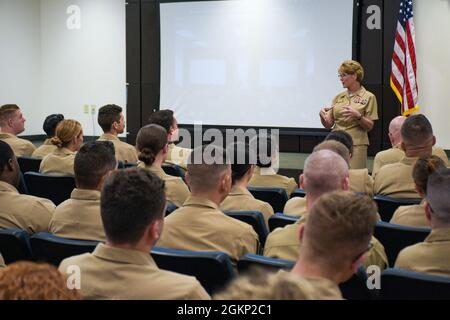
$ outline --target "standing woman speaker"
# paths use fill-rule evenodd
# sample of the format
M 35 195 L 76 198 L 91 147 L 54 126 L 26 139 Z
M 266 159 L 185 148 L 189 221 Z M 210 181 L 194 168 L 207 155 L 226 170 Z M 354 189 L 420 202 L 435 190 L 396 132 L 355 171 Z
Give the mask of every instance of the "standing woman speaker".
M 320 110 L 320 118 L 323 125 L 326 129 L 341 130 L 345 131 L 351 135 L 353 139 L 353 154 L 350 165 L 352 169 L 358 169 L 367 168 L 367 149 L 369 144 L 368 133 L 373 128 L 375 120 L 378 120 L 377 103 L 375 95 L 368 91 L 361 85 L 364 75 L 364 70 L 359 62 L 351 60 L 343 62 L 338 70 L 338 75 L 341 82 L 346 91 L 339 94 L 333 99 L 331 107 L 325 107 Z

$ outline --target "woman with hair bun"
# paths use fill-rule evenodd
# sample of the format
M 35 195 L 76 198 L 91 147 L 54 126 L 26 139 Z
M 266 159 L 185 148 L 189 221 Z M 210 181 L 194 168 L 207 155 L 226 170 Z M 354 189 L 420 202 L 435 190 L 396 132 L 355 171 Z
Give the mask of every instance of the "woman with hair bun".
M 136 148 L 138 152 L 138 158 L 140 161 L 138 167 L 148 170 L 156 175 L 160 178 L 165 181 L 166 193 L 166 197 L 167 201 L 172 203 L 179 207 L 181 207 L 190 194 L 188 187 L 180 177 L 177 177 L 166 174 L 162 168 L 162 165 L 166 159 L 168 154 L 168 145 L 167 132 L 161 125 L 151 124 L 140 129 L 137 135 L 136 144 Z
M 440 158 L 434 155 L 424 158 L 419 158 L 414 165 L 412 174 L 416 190 L 422 199 L 424 199 L 427 191 L 427 182 L 430 175 L 439 169 L 446 168 L 445 162 Z M 425 200 L 423 200 L 419 205 L 401 206 L 396 210 L 390 222 L 390 223 L 416 227 L 431 227 L 425 215 L 425 208 L 424 204 Z
M 49 141 L 57 147 L 52 153 L 44 157 L 40 166 L 40 173 L 64 175 L 70 175 L 74 176 L 74 161 L 76 153 L 80 148 L 83 142 L 83 132 L 81 124 L 75 120 L 67 119 L 69 120 L 64 120 L 59 123 L 56 129 L 55 136 Z

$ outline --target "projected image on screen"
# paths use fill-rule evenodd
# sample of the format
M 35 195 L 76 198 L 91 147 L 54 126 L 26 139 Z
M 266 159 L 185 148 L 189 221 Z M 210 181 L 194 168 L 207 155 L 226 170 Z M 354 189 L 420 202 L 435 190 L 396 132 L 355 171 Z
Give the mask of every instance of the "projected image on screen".
M 161 35 L 161 88 L 160 107 L 173 109 L 180 123 L 191 124 L 198 122 L 214 125 L 288 127 L 322 128 L 318 114 L 321 107 L 330 105 L 332 98 L 344 89 L 337 78 L 337 69 L 341 62 L 351 58 L 352 38 L 353 0 L 230 0 L 175 3 L 165 3 L 160 5 Z

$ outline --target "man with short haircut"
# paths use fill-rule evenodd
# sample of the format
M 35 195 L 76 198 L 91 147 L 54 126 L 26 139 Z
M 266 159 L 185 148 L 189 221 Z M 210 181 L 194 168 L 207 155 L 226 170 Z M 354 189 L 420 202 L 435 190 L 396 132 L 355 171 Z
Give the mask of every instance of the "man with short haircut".
M 59 271 L 65 274 L 72 272 L 71 266 L 79 266 L 81 274 L 81 294 L 84 299 L 149 299 L 153 300 L 200 299 L 209 299 L 210 297 L 195 278 L 159 269 L 149 253 L 158 240 L 163 230 L 166 202 L 164 190 L 164 182 L 154 174 L 146 170 L 134 168 L 114 171 L 106 180 L 102 189 L 101 202 L 101 215 L 106 236 L 106 243 L 98 245 L 93 252 L 65 259 L 59 266 Z
M 428 157 L 432 155 L 432 148 L 436 141 L 431 124 L 424 115 L 419 114 L 411 116 L 405 120 L 401 128 L 401 138 L 402 136 L 401 148 L 405 151 L 405 155 L 399 162 L 391 164 L 385 165 L 376 173 L 374 181 L 374 193 L 388 196 L 396 198 L 419 198 L 412 175 L 413 167 L 416 160 L 421 157 Z
M 186 176 L 186 181 L 191 190 L 191 196 L 185 201 L 183 206 L 165 218 L 166 225 L 161 238 L 157 244 L 158 246 L 195 251 L 218 251 L 227 253 L 235 265 L 239 258 L 248 253 L 256 253 L 258 245 L 258 236 L 250 225 L 225 215 L 218 207 L 231 191 L 231 166 L 225 150 L 220 147 L 210 145 L 197 148 L 191 153 Z M 214 158 L 208 158 L 214 154 Z
M 300 177 L 300 184 L 306 193 L 306 210 L 303 215 L 296 223 L 288 225 L 283 228 L 278 228 L 272 231 L 267 238 L 264 250 L 264 255 L 266 256 L 290 260 L 297 260 L 300 244 L 297 236 L 300 225 L 304 223 L 309 218 L 311 209 L 316 201 L 325 194 L 335 191 L 349 191 L 349 170 L 348 163 L 338 154 L 329 150 L 314 151 L 306 160 L 303 173 Z M 365 261 L 365 266 L 376 265 L 381 268 L 385 268 L 387 264 L 387 259 L 384 248 L 377 239 L 372 238 L 371 242 L 373 247 L 369 252 Z
M 6 142 L 0 140 L 0 228 L 16 228 L 24 230 L 31 234 L 39 232 L 47 232 L 48 228 L 48 224 L 52 216 L 56 206 L 49 200 L 32 196 L 20 194 L 17 190 L 20 178 L 20 170 L 19 165 L 12 149 Z
M 450 276 L 450 256 L 449 252 L 450 244 L 450 199 L 449 195 L 450 185 L 450 169 L 444 168 L 436 171 L 429 178 L 427 184 L 425 211 L 426 218 L 430 223 L 432 229 L 430 235 L 422 242 L 403 249 L 399 254 L 395 264 L 396 268 L 408 269 L 413 271 L 422 272 L 439 275 Z
M 164 110 L 159 110 L 152 113 L 149 118 L 149 124 L 156 124 L 162 126 L 167 132 L 169 144 L 169 148 L 167 156 L 165 163 L 170 164 L 174 164 L 179 166 L 185 170 L 187 170 L 187 165 L 189 157 L 193 149 L 185 148 L 174 145 L 178 142 L 179 136 L 178 122 L 174 116 L 174 111 L 167 109 Z
M 377 153 L 374 159 L 372 174 L 373 178 L 377 174 L 381 167 L 388 164 L 396 163 L 402 160 L 405 154 L 401 147 L 402 139 L 401 132 L 401 128 L 403 124 L 407 117 L 401 116 L 397 116 L 390 122 L 388 134 L 392 148 Z M 448 167 L 449 163 L 448 158 L 445 152 L 442 148 L 433 145 L 432 154 L 437 156 L 441 158 L 446 164 Z
M 100 213 L 100 194 L 104 181 L 117 166 L 113 143 L 109 141 L 96 141 L 94 142 L 89 142 L 82 146 L 75 156 L 74 165 L 76 187 L 72 192 L 70 198 L 57 206 L 52 219 L 49 225 L 49 232 L 61 237 L 84 240 L 92 240 L 105 241 L 105 235 Z
M 300 253 L 292 270 L 288 272 L 283 270 L 276 273 L 268 274 L 263 278 L 247 282 L 246 277 L 242 277 L 232 284 L 223 292 L 214 297 L 218 299 L 231 299 L 236 300 L 285 298 L 290 299 L 324 299 L 329 300 L 343 298 L 338 285 L 345 282 L 352 277 L 364 260 L 366 254 L 370 247 L 370 243 L 376 221 L 376 207 L 373 201 L 368 197 L 361 197 L 349 192 L 340 191 L 326 194 L 320 197 L 313 205 L 306 223 L 299 226 L 296 236 L 300 246 Z
M 137 163 L 138 159 L 137 154 L 135 148 L 131 145 L 121 141 L 118 137 L 118 135 L 123 133 L 125 128 L 125 120 L 122 111 L 121 107 L 113 104 L 109 104 L 104 106 L 99 109 L 98 116 L 98 122 L 104 133 L 100 136 L 99 141 L 111 141 L 114 145 L 117 160 L 124 162 Z
M 64 120 L 64 116 L 61 114 L 53 114 L 48 116 L 47 116 L 45 120 L 43 125 L 43 129 L 47 136 L 47 138 L 42 145 L 35 150 L 32 154 L 32 157 L 37 158 L 43 158 L 47 155 L 53 153 L 57 149 L 56 145 L 52 144 L 50 140 L 55 136 L 56 127 L 60 122 Z
M 33 153 L 36 148 L 30 141 L 16 137 L 25 130 L 24 125 L 26 120 L 23 115 L 20 109 L 17 105 L 13 104 L 7 104 L 0 107 L 0 140 L 1 140 L 9 144 L 13 150 L 16 157 L 25 156 L 29 156 Z

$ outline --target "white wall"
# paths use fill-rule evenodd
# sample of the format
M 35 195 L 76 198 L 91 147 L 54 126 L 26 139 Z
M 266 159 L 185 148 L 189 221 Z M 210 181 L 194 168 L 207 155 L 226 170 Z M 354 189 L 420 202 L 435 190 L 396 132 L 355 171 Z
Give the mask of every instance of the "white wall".
M 10 103 L 14 103 L 20 105 L 27 120 L 25 125 L 26 131 L 22 134 L 34 134 L 41 133 L 42 129 L 40 95 L 40 30 L 40 8 L 39 1 L 33 0 L 0 0 L 0 105 Z
M 85 135 L 97 135 L 102 132 L 96 121 L 97 114 L 84 114 L 84 104 L 96 105 L 97 109 L 106 103 L 114 103 L 126 108 L 125 0 L 0 0 L 0 47 L 2 54 L 0 58 L 0 104 L 11 102 L 20 105 L 27 120 L 25 134 L 43 134 L 42 123 L 47 115 L 53 113 L 63 113 L 66 118 L 72 118 L 81 121 Z M 68 30 L 66 22 L 70 15 L 66 12 L 69 5 L 78 5 L 81 10 L 81 30 Z
M 416 49 L 418 64 L 419 105 L 421 108 L 421 112 L 427 116 L 431 122 L 437 139 L 437 144 L 447 149 L 450 149 L 450 131 L 449 127 L 450 119 L 450 0 L 416 0 L 415 5 L 414 12 L 416 32 Z

